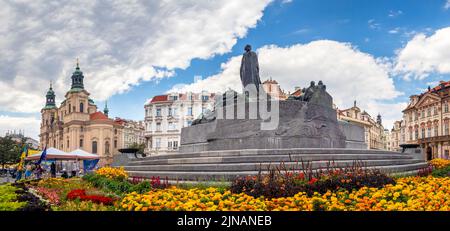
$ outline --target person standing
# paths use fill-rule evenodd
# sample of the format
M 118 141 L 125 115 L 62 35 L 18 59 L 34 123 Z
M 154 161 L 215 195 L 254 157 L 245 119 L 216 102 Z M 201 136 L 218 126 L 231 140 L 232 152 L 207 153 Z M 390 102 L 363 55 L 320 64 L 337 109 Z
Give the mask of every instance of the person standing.
M 32 173 L 32 169 L 31 165 L 28 164 L 26 167 L 25 175 L 25 179 L 29 179 L 30 178 Z
M 56 166 L 55 162 L 52 162 L 51 165 L 51 170 L 50 168 L 51 172 L 51 176 L 52 178 L 56 178 Z
M 19 165 L 17 168 L 17 174 L 15 182 L 19 181 L 20 179 L 21 181 L 22 175 L 22 169 L 23 171 L 22 166 Z

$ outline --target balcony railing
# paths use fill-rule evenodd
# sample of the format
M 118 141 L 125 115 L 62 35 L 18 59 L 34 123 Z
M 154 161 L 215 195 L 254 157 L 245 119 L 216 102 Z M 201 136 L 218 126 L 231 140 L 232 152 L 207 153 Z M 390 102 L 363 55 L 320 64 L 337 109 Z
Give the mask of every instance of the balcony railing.
M 418 143 L 420 144 L 434 142 L 441 142 L 450 141 L 450 135 L 444 135 L 442 136 L 438 136 L 430 137 L 419 139 L 418 138 Z

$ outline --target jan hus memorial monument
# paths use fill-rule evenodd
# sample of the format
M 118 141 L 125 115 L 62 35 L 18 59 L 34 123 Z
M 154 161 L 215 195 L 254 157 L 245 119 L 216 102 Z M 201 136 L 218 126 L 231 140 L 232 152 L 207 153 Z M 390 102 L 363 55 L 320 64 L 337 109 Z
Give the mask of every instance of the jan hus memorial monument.
M 181 128 L 181 143 L 179 153 L 135 158 L 116 162 L 115 165 L 124 165 L 130 176 L 158 176 L 176 180 L 198 181 L 205 180 L 231 180 L 238 176 L 257 174 L 259 170 L 263 170 L 283 163 L 287 168 L 300 169 L 299 161 L 310 161 L 315 169 L 324 168 L 332 160 L 338 166 L 349 166 L 355 161 L 361 161 L 369 168 L 373 167 L 387 172 L 407 174 L 416 172 L 426 166 L 426 162 L 417 155 L 381 150 L 369 150 L 364 142 L 364 129 L 358 126 L 338 121 L 332 97 L 327 91 L 324 83 L 311 81 L 309 86 L 303 89 L 300 97 L 291 96 L 287 100 L 277 101 L 265 93 L 261 86 L 257 54 L 251 50 L 251 46 L 247 45 L 241 61 L 240 74 L 243 90 L 241 94 L 231 90 L 217 96 L 214 110 L 206 112 L 193 122 L 192 126 Z

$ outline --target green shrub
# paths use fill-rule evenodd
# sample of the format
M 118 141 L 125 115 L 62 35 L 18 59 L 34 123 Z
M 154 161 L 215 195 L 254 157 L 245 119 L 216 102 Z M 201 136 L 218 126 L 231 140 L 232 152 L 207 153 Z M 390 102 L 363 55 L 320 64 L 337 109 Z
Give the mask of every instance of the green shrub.
M 100 188 L 104 190 L 112 192 L 119 195 L 129 193 L 134 191 L 140 193 L 144 193 L 150 191 L 152 188 L 150 182 L 146 181 L 136 184 L 131 183 L 125 179 L 120 180 L 118 179 L 112 179 L 96 174 L 88 174 L 83 177 L 83 179 L 91 183 L 95 187 Z
M 28 203 L 26 202 L 18 202 L 17 194 L 16 193 L 19 189 L 8 184 L 4 185 L 0 185 L 0 211 L 14 211 L 19 209 L 23 207 Z
M 442 168 L 438 169 L 434 169 L 432 172 L 432 176 L 435 177 L 449 177 L 450 175 L 450 166 L 449 166 Z

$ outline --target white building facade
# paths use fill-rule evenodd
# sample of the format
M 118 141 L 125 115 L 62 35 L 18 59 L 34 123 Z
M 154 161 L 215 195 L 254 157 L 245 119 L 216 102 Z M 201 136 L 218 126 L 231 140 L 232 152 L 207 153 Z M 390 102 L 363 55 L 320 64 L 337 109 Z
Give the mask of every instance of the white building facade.
M 181 128 L 190 126 L 194 120 L 198 118 L 204 111 L 214 109 L 214 94 L 206 92 L 201 93 L 172 93 L 165 95 L 159 95 L 154 97 L 145 104 L 145 140 L 146 146 L 145 153 L 151 155 L 165 154 L 170 153 L 177 152 L 180 145 Z

